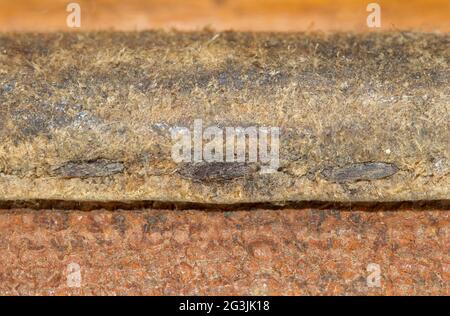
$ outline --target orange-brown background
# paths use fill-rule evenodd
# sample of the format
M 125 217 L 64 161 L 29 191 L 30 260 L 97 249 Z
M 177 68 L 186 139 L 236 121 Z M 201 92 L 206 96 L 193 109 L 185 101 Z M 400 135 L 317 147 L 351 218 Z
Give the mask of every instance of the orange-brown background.
M 366 9 L 367 3 L 378 2 L 382 9 L 382 29 L 405 29 L 450 32 L 450 0 L 297 0 L 121 0 L 0 0 L 0 31 L 40 31 L 69 30 L 66 24 L 66 5 L 71 2 L 79 2 L 82 12 L 82 30 L 112 29 L 121 30 L 140 30 L 152 28 L 174 28 L 186 30 L 199 29 L 206 27 L 218 30 L 290 31 L 321 30 L 364 31 L 369 30 L 366 24 L 367 14 Z

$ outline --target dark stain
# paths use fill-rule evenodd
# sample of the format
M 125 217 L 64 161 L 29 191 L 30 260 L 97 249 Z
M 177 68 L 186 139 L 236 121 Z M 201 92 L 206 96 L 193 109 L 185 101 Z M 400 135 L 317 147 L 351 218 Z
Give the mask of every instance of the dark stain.
M 71 249 L 77 249 L 79 250 L 84 249 L 85 245 L 86 247 L 87 242 L 85 237 L 76 233 L 73 233 L 72 239 L 69 241 Z
M 0 96 L 7 93 L 11 92 L 14 89 L 14 85 L 11 83 L 6 83 L 1 86 L 0 87 Z
M 12 112 L 14 122 L 20 127 L 20 131 L 22 135 L 26 137 L 39 135 L 40 133 L 47 134 L 49 130 L 47 117 L 44 112 L 34 111 L 30 111 L 19 109 L 17 109 Z
M 350 215 L 350 219 L 353 223 L 357 224 L 361 223 L 361 216 L 358 214 L 353 213 Z
M 217 6 L 222 6 L 226 4 L 227 0 L 213 0 L 213 3 Z
M 188 163 L 181 166 L 177 172 L 184 178 L 197 182 L 218 182 L 229 181 L 240 178 L 243 178 L 257 172 L 258 168 L 257 166 L 253 164 L 233 162 L 232 163 L 222 162 L 210 162 L 212 163 L 203 162 L 201 163 Z
M 344 166 L 345 167 L 333 167 L 324 169 L 321 174 L 329 181 L 338 182 L 351 182 L 363 180 L 374 180 L 381 179 L 392 176 L 398 171 L 398 167 L 393 164 L 381 162 L 366 162 L 362 163 L 356 163 Z
M 28 250 L 35 251 L 39 251 L 44 249 L 46 247 L 44 246 L 39 244 L 27 238 L 26 238 L 23 240 L 26 245 L 26 247 Z
M 320 210 L 316 211 L 311 211 L 310 214 L 311 218 L 311 222 L 312 226 L 314 226 L 317 232 L 320 232 L 322 224 L 326 221 L 327 217 L 330 214 L 327 214 L 328 212 L 324 210 Z
M 53 248 L 59 252 L 64 253 L 67 251 L 68 247 L 68 246 L 64 244 L 64 241 L 59 239 L 60 238 L 54 238 L 50 240 L 50 243 L 52 247 Z
M 146 222 L 147 223 L 143 225 L 143 233 L 156 232 L 162 232 L 164 227 L 163 226 L 166 221 L 166 217 L 161 214 L 157 214 L 159 215 L 147 216 L 145 218 Z
M 337 220 L 341 220 L 341 212 L 338 210 L 330 210 L 329 213 L 330 215 L 335 217 Z
M 27 105 L 20 105 L 12 109 L 11 112 L 5 114 L 11 117 L 13 123 L 17 126 L 20 131 L 22 137 L 29 138 L 42 134 L 46 135 L 50 134 L 52 129 L 57 128 L 63 128 L 68 126 L 79 120 L 79 114 L 83 112 L 80 105 L 71 103 L 64 101 L 54 104 L 50 104 L 47 100 L 49 96 L 47 95 L 43 95 L 41 100 L 27 100 L 29 101 Z
M 284 86 L 295 78 L 295 74 L 287 72 L 285 69 L 274 66 L 262 68 L 257 63 L 248 65 L 244 65 L 241 61 L 235 60 L 227 59 L 219 69 L 212 69 L 200 64 L 196 64 L 190 68 L 176 71 L 167 69 L 163 66 L 157 67 L 158 76 L 150 76 L 141 72 L 134 77 L 130 72 L 112 75 L 108 72 L 106 75 L 109 79 L 110 85 L 112 80 L 117 80 L 120 87 L 125 82 L 134 84 L 142 93 L 152 93 L 156 87 L 167 89 L 181 93 L 191 93 L 194 89 L 199 88 L 204 89 L 209 92 L 216 93 L 213 85 L 217 82 L 219 89 L 223 91 L 241 91 L 247 89 L 263 89 Z
M 124 216 L 120 214 L 114 214 L 112 218 L 113 222 L 113 227 L 117 230 L 123 235 L 126 231 L 127 229 L 126 220 Z
M 79 161 L 74 161 L 68 162 L 61 166 L 56 168 L 51 171 L 51 175 L 53 176 L 65 178 L 78 178 L 101 177 L 105 177 L 109 176 L 123 172 L 125 168 L 123 163 L 109 160 L 105 159 L 97 159 L 99 160 Z
M 374 242 L 374 250 L 377 250 L 388 245 L 388 235 L 387 233 L 388 229 L 384 226 L 378 231 L 377 232 L 376 240 Z
M 103 233 L 103 226 L 101 222 L 93 215 L 92 214 L 89 218 L 89 224 L 87 227 L 88 231 L 92 233 Z M 98 242 L 99 237 L 96 237 Z
M 41 226 L 48 230 L 61 231 L 66 230 L 69 225 L 69 217 L 67 212 L 56 212 L 52 213 L 48 212 L 40 212 L 35 214 L 33 218 L 33 222 L 39 226 Z
M 295 244 L 297 248 L 300 252 L 306 252 L 308 248 L 309 247 L 307 242 L 303 241 L 296 241 Z

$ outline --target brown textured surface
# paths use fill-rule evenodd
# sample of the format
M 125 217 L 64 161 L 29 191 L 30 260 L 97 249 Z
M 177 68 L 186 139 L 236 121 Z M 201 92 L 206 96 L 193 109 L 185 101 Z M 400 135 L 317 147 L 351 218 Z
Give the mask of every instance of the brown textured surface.
M 425 31 L 450 31 L 450 3 L 446 0 L 379 0 L 375 1 L 359 0 L 196 0 L 79 0 L 75 1 L 57 0 L 1 0 L 0 5 L 0 31 L 33 31 L 68 30 L 66 23 L 67 12 L 64 10 L 69 2 L 79 3 L 82 11 L 81 30 L 113 29 L 118 30 L 139 30 L 159 28 L 175 28 L 183 30 L 198 30 L 208 26 L 216 30 L 289 31 L 322 30 L 368 31 L 366 20 L 368 13 L 366 9 L 367 4 L 373 2 L 380 3 L 382 10 L 382 30 L 410 29 Z
M 393 295 L 431 294 L 450 295 L 450 212 L 423 209 L 419 211 L 405 210 L 401 212 L 381 211 L 364 212 L 359 209 L 344 212 L 329 208 L 324 210 L 314 209 L 219 212 L 156 210 L 128 211 L 95 211 L 89 212 L 54 210 L 50 211 L 18 210 L 0 212 L 0 294 L 40 294 L 45 295 L 84 294 L 128 294 L 174 295 L 185 294 L 307 294 L 370 295 L 374 294 Z M 66 266 L 73 261 L 81 266 L 82 288 L 68 288 L 66 284 Z M 368 288 L 366 281 L 368 274 L 366 268 L 369 263 L 380 264 L 382 280 L 380 288 Z
M 55 199 L 92 201 L 149 200 L 212 203 L 270 202 L 314 200 L 337 201 L 391 201 L 448 199 L 450 189 L 450 141 L 449 126 L 450 92 L 448 34 L 397 32 L 354 34 L 202 32 L 154 32 L 119 32 L 0 35 L 0 103 L 0 200 Z M 258 172 L 262 165 L 213 162 L 194 164 L 175 163 L 170 153 L 176 141 L 171 139 L 171 128 L 191 129 L 195 119 L 202 119 L 204 128 L 274 126 L 280 129 L 280 163 L 272 174 Z
M 410 211 L 403 208 L 387 212 L 361 212 L 348 206 L 345 211 L 319 209 L 234 212 L 169 211 L 157 210 L 133 211 L 34 211 L 22 209 L 0 212 L 0 295 L 11 294 L 232 294 L 437 294 L 450 295 L 449 207 Z M 82 8 L 82 30 L 105 29 L 139 30 L 158 27 L 192 30 L 209 26 L 216 29 L 287 31 L 312 30 L 326 30 L 367 31 L 365 5 L 370 1 L 348 0 L 344 1 L 242 0 L 181 1 L 161 0 L 142 1 L 80 0 Z M 66 0 L 0 0 L 0 31 L 33 31 L 66 30 Z M 446 0 L 378 1 L 382 6 L 382 29 L 405 29 L 450 31 L 450 2 Z M 101 174 L 105 170 L 120 170 L 123 166 L 101 160 L 92 163 L 52 170 L 63 175 L 93 173 Z M 81 264 L 83 281 L 81 289 L 69 289 L 66 285 L 66 267 L 71 261 Z M 367 263 L 379 263 L 382 271 L 382 288 L 368 288 L 365 281 Z M 328 173 L 334 178 L 342 177 L 342 169 L 337 168 Z M 0 87 L 1 94 L 13 88 L 7 84 Z M 47 207 L 67 204 L 44 201 Z M 0 172 L 5 163 L 0 156 Z M 75 201 L 67 205 L 79 206 Z

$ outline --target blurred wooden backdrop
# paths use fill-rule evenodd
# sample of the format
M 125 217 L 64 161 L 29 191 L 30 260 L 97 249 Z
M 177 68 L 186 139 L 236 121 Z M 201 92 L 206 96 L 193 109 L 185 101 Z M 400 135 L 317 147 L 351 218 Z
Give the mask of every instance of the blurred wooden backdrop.
M 39 31 L 70 30 L 66 25 L 66 6 L 71 2 L 79 3 L 81 7 L 81 30 L 113 29 L 118 30 L 139 30 L 155 28 L 175 28 L 185 30 L 194 30 L 206 27 L 219 30 L 291 31 L 318 30 L 365 31 L 370 30 L 366 24 L 367 14 L 366 9 L 367 3 L 378 2 L 382 9 L 382 29 L 401 29 L 450 32 L 450 0 L 272 0 L 71 0 L 0 0 L 0 31 Z

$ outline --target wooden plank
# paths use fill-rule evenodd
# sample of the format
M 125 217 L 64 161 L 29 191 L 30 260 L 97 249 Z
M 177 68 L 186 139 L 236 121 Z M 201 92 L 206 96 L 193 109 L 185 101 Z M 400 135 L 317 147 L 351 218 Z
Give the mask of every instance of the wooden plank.
M 444 200 L 449 198 L 449 116 L 450 110 L 448 48 L 449 35 L 416 33 L 330 34 L 287 34 L 215 32 L 180 33 L 176 32 L 106 33 L 70 33 L 1 35 L 0 76 L 0 200 L 138 201 L 143 200 L 208 203 L 246 203 L 314 200 L 325 201 L 387 201 Z M 240 139 L 247 146 L 240 152 Z

